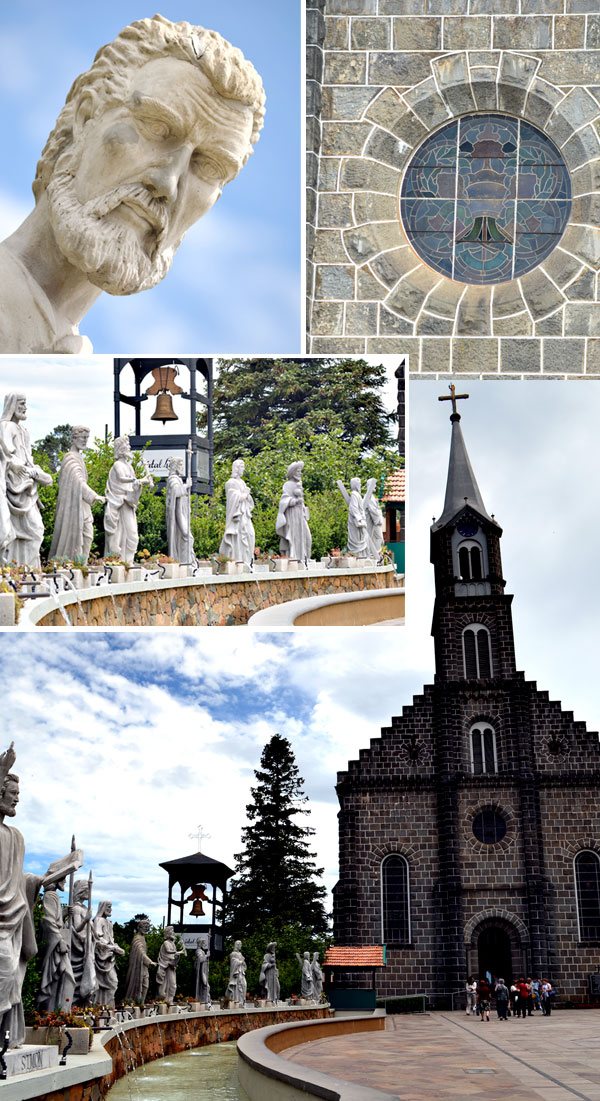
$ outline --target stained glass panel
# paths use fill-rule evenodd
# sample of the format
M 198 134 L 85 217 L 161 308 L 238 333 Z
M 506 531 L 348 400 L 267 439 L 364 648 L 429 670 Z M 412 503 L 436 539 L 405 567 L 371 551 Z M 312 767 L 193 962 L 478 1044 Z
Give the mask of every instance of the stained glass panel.
M 492 115 L 477 115 L 455 120 L 427 139 L 415 154 L 407 170 L 401 190 L 401 213 L 407 236 L 420 257 L 435 270 L 458 281 L 476 284 L 500 283 L 532 271 L 553 249 L 567 226 L 571 207 L 571 186 L 568 171 L 557 148 L 542 132 L 522 120 Z

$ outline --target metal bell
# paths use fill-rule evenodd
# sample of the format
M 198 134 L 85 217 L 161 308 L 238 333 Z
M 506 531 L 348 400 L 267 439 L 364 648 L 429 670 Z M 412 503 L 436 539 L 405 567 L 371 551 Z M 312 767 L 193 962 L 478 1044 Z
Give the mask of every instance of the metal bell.
M 195 898 L 190 913 L 191 916 L 200 916 L 204 915 L 204 910 L 202 905 L 202 901 L 198 898 Z
M 164 424 L 167 421 L 173 421 L 179 419 L 173 408 L 172 397 L 170 393 L 158 393 L 156 408 L 150 419 L 160 421 Z

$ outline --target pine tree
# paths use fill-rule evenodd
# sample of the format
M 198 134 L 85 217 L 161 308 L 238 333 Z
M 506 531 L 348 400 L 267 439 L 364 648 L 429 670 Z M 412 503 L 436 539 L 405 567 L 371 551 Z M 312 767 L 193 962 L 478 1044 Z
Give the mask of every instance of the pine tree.
M 290 743 L 286 738 L 276 733 L 266 745 L 261 756 L 260 769 L 255 770 L 256 784 L 251 790 L 252 799 L 246 809 L 249 824 L 242 832 L 244 851 L 236 855 L 236 872 L 228 902 L 228 926 L 232 934 L 243 936 L 267 924 L 276 930 L 291 924 L 299 924 L 317 933 L 326 932 L 328 923 L 323 900 L 326 893 L 325 887 L 315 882 L 324 872 L 314 864 L 315 853 L 309 850 L 309 839 L 315 832 L 311 827 L 298 825 L 297 816 L 309 814 L 303 785 Z

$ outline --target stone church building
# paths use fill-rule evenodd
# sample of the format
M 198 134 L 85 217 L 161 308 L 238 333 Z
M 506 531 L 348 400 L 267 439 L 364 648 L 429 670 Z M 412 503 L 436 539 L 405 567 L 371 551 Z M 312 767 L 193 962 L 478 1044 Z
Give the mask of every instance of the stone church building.
M 466 977 L 489 971 L 508 980 L 521 974 L 550 978 L 562 995 L 576 1001 L 588 998 L 590 976 L 600 968 L 600 746 L 598 738 L 516 668 L 510 596 L 505 592 L 501 556 L 501 528 L 485 506 L 468 457 L 452 391 L 451 444 L 444 508 L 430 530 L 436 592 L 432 629 L 435 645 L 435 678 L 338 777 L 340 849 L 340 879 L 334 891 L 334 940 L 339 946 L 386 945 L 386 964 L 377 976 L 377 993 L 382 996 L 463 990 Z M 361 985 L 359 976 L 345 975 L 346 986 Z
M 600 15 L 598 0 L 307 0 L 307 308 L 309 351 L 318 354 L 402 353 L 410 355 L 410 371 L 580 375 L 600 374 L 600 289 L 597 276 L 600 259 L 600 94 Z

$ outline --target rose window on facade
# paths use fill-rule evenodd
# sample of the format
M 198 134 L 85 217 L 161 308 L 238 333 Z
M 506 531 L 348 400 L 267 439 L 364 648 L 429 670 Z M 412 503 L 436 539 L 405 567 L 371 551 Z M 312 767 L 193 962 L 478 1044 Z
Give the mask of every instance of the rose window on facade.
M 452 121 L 430 136 L 419 148 L 409 164 L 401 189 L 401 216 L 408 239 L 420 258 L 434 270 L 461 283 L 494 284 L 517 278 L 532 270 L 555 248 L 566 227 L 571 209 L 571 186 L 568 171 L 555 144 L 539 130 L 523 120 L 494 115 L 476 115 Z

